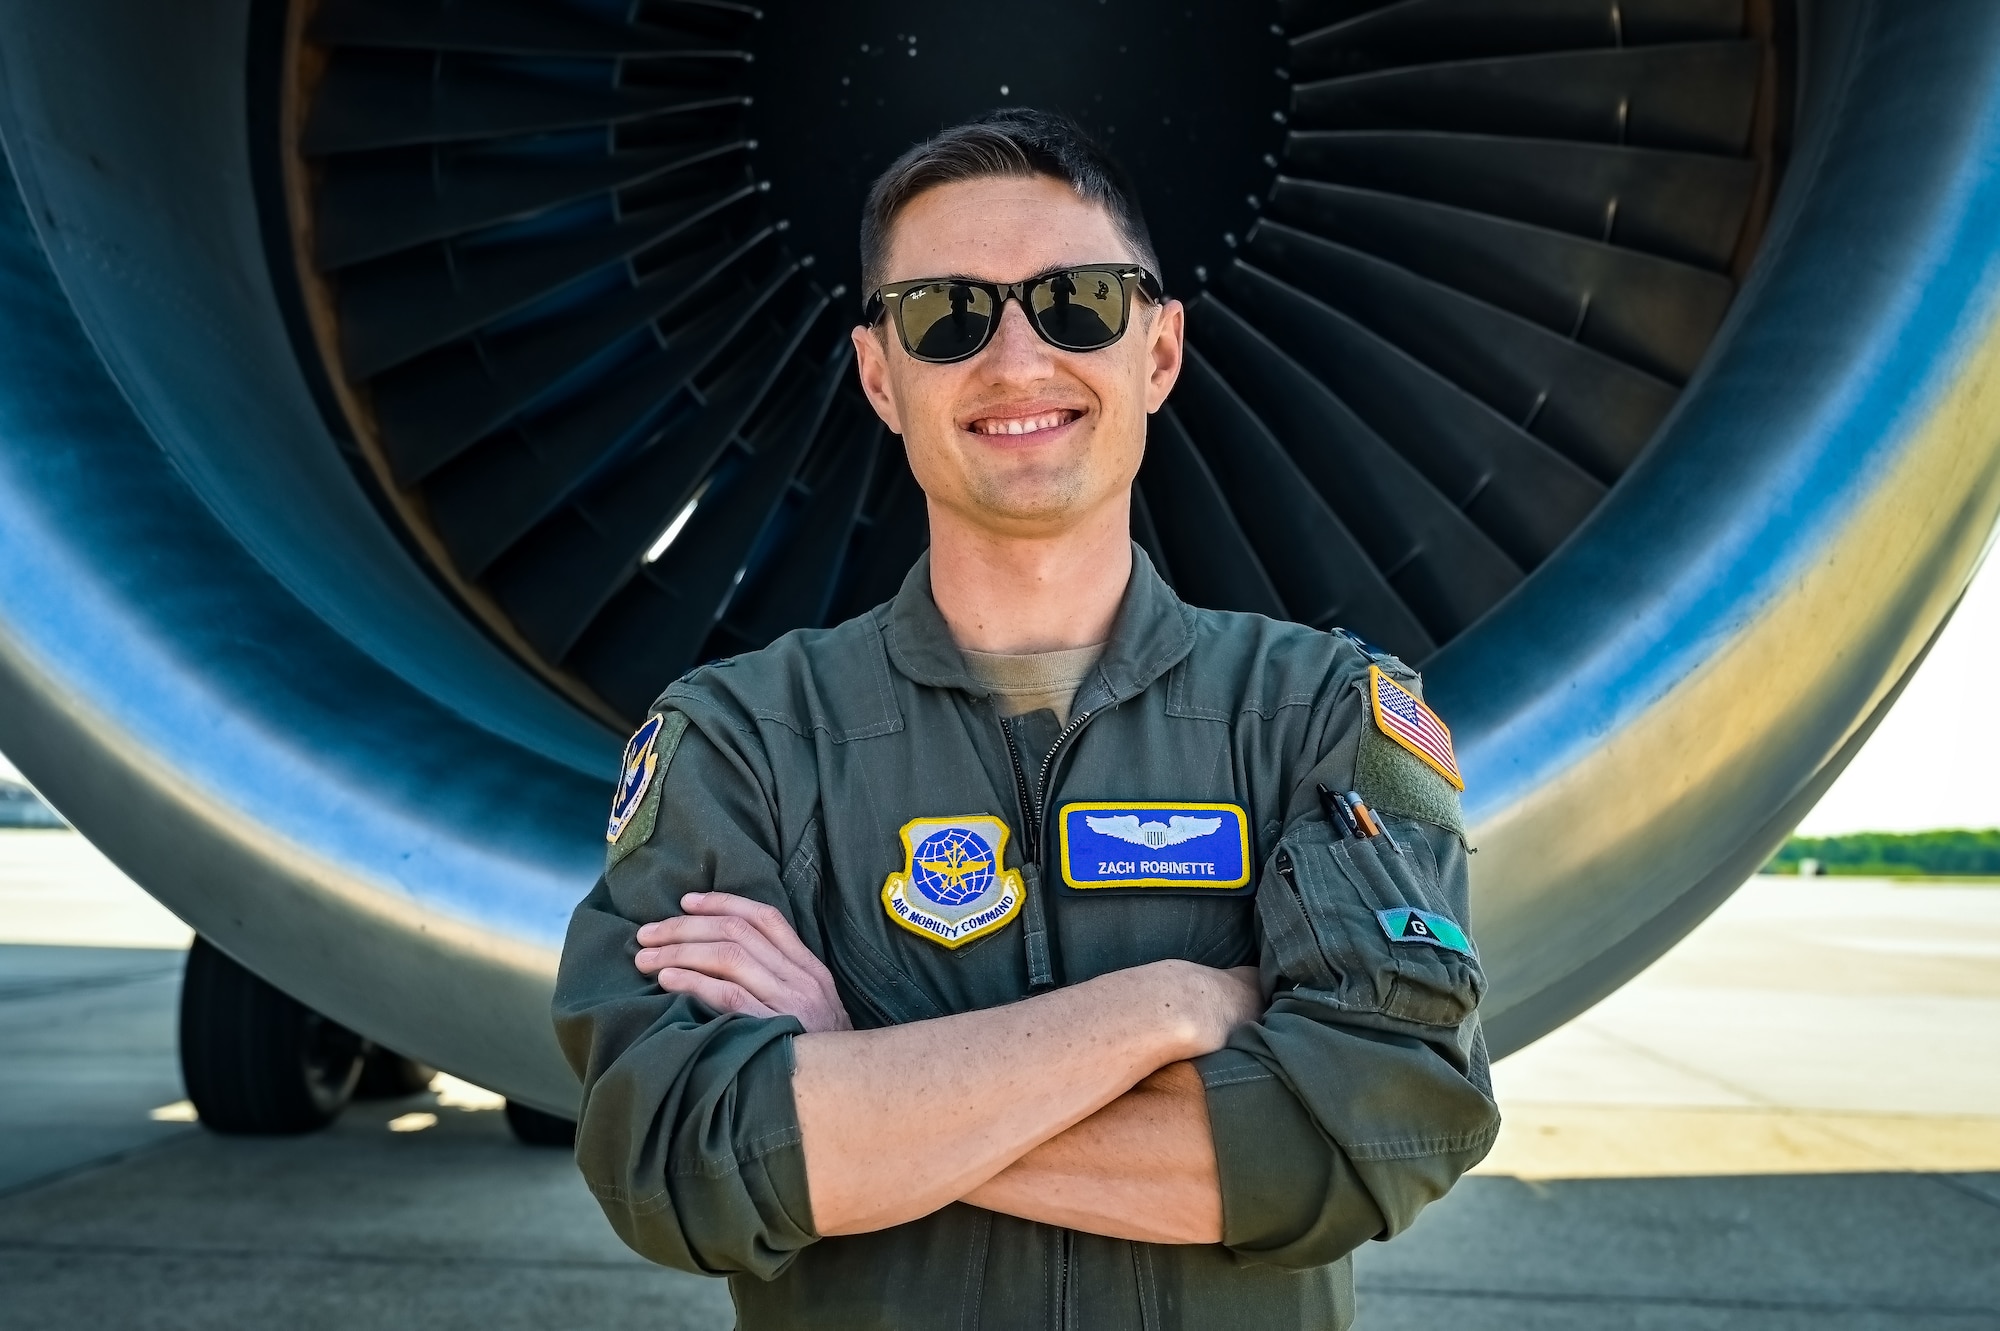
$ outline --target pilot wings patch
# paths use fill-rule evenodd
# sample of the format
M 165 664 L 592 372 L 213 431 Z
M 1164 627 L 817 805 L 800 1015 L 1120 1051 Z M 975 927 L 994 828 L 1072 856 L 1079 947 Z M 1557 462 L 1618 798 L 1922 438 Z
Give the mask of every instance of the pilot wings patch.
M 1203 819 L 1174 815 L 1166 822 L 1153 821 L 1141 822 L 1138 815 L 1128 815 L 1101 817 L 1086 815 L 1084 821 L 1092 831 L 1124 841 L 1154 849 L 1178 845 L 1189 840 L 1211 834 L 1222 826 L 1221 818 Z
M 1244 889 L 1250 882 L 1247 814 L 1232 804 L 1144 802 L 1113 803 L 1096 802 L 1065 805 L 1058 814 L 1063 882 L 1076 890 L 1127 888 L 1229 890 Z

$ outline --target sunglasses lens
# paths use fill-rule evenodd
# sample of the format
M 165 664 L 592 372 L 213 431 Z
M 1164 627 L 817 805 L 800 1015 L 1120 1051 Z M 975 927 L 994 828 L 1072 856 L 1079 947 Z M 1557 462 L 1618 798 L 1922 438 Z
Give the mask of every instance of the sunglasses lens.
M 985 343 L 994 320 L 994 302 L 989 292 L 962 282 L 933 282 L 907 290 L 899 302 L 899 321 L 905 345 L 913 355 L 927 360 L 950 361 L 973 354 Z
M 1036 284 L 1030 295 L 1036 321 L 1045 337 L 1058 347 L 1073 350 L 1094 350 L 1111 344 L 1122 334 L 1125 315 L 1123 288 L 1119 275 L 1112 271 L 1084 269 L 1058 273 Z

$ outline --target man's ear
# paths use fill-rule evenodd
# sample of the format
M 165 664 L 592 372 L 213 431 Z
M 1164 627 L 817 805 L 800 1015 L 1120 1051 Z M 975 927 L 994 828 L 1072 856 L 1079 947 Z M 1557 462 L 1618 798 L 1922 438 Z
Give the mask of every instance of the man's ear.
M 858 325 L 851 330 L 851 338 L 855 351 L 860 384 L 872 407 L 891 432 L 901 436 L 900 414 L 889 383 L 888 354 L 884 338 L 876 328 Z
M 1185 306 L 1178 300 L 1170 299 L 1156 309 L 1146 331 L 1148 338 L 1148 377 L 1145 394 L 1146 412 L 1151 414 L 1164 404 L 1182 369 L 1185 352 Z

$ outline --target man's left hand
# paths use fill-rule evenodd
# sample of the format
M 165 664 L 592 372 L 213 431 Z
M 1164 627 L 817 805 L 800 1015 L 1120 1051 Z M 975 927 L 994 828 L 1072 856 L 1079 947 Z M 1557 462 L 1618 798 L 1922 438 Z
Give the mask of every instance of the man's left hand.
M 667 991 L 688 994 L 715 1010 L 764 1017 L 787 1015 L 797 1018 L 809 1034 L 853 1029 L 828 969 L 804 944 L 780 911 L 768 905 L 728 893 L 690 893 L 681 899 L 684 915 L 640 926 L 635 965 Z

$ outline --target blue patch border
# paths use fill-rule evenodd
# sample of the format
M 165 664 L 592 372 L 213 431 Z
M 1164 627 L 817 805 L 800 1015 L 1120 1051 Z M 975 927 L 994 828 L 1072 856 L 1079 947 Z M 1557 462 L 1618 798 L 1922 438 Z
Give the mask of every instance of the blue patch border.
M 1088 801 L 1065 804 L 1058 810 L 1059 860 L 1063 883 L 1070 891 L 1085 892 L 1131 889 L 1151 891 L 1183 891 L 1203 894 L 1242 893 L 1252 888 L 1253 880 L 1248 813 L 1242 806 L 1231 803 L 1176 801 Z M 1078 882 L 1071 874 L 1069 819 L 1072 812 L 1093 811 L 1152 811 L 1205 812 L 1224 811 L 1233 815 L 1237 822 L 1242 876 L 1230 881 L 1188 878 L 1139 878 Z

